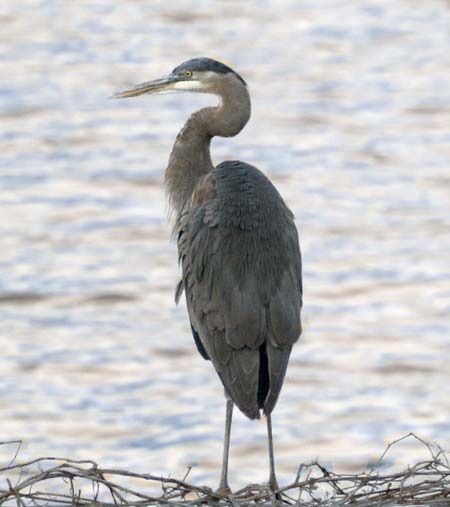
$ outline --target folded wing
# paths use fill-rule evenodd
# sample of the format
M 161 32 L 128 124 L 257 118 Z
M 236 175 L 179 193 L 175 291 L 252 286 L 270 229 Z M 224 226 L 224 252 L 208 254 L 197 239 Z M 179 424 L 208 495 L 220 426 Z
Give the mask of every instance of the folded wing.
M 261 409 L 269 415 L 276 404 L 283 382 L 291 350 L 301 333 L 300 312 L 302 301 L 301 260 L 297 234 L 292 215 L 269 180 L 257 169 L 241 162 L 226 162 L 221 164 L 199 182 L 193 196 L 191 206 L 180 215 L 177 225 L 179 255 L 183 274 L 182 284 L 177 291 L 177 298 L 185 289 L 187 306 L 195 340 L 201 355 L 211 360 L 228 394 L 243 413 L 252 419 L 258 418 Z

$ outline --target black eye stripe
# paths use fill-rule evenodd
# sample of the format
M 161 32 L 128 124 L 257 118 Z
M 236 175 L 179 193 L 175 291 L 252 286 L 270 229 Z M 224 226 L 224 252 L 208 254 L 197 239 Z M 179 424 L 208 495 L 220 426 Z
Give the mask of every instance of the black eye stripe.
M 210 71 L 215 72 L 221 74 L 226 74 L 231 73 L 235 75 L 242 83 L 246 84 L 243 78 L 229 67 L 218 61 L 208 58 L 196 58 L 187 61 L 183 63 L 174 69 L 173 73 L 177 74 L 181 73 L 187 75 L 184 73 L 188 71 L 193 72 L 203 72 Z

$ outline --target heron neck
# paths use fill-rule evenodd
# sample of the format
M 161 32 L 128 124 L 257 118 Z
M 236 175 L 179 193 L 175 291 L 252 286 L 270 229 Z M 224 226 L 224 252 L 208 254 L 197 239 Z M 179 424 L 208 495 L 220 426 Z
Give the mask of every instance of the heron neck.
M 251 111 L 250 99 L 246 86 L 236 84 L 217 91 L 221 98 L 221 103 L 216 107 L 209 107 L 199 110 L 190 117 L 177 136 L 165 174 L 165 184 L 169 197 L 170 204 L 179 215 L 189 204 L 192 194 L 198 181 L 214 167 L 211 159 L 210 150 L 211 139 L 215 136 L 230 137 L 238 134 L 249 120 Z
M 250 118 L 251 112 L 251 107 L 250 98 L 247 86 L 234 80 L 228 82 L 222 89 L 218 89 L 217 92 L 221 99 L 219 106 L 211 108 L 206 108 L 200 111 L 204 121 L 205 127 L 211 137 L 215 136 L 228 137 L 237 135 L 244 127 Z
M 169 202 L 171 206 L 178 214 L 182 212 L 185 207 L 189 205 L 190 200 L 195 187 L 200 178 L 213 169 L 210 153 L 210 145 L 211 137 L 205 129 L 203 122 L 200 116 L 201 110 L 191 116 L 179 133 L 177 137 L 170 156 L 168 165 L 165 172 L 164 183 L 169 196 Z

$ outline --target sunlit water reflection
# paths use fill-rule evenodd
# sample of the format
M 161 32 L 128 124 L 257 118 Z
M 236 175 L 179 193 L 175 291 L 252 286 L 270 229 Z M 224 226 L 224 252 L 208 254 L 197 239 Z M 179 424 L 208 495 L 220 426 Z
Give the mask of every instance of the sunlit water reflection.
M 178 277 L 175 245 L 171 244 L 161 177 L 174 138 L 189 112 L 212 101 L 209 97 L 169 95 L 124 101 L 105 100 L 118 88 L 165 74 L 181 61 L 197 55 L 215 56 L 233 65 L 251 85 L 254 117 L 238 138 L 213 141 L 214 159 L 240 158 L 261 168 L 271 177 L 296 215 L 304 258 L 305 332 L 293 355 L 285 386 L 274 417 L 278 465 L 282 483 L 293 477 L 300 461 L 318 458 L 339 470 L 360 470 L 380 452 L 387 441 L 411 431 L 450 446 L 449 320 L 450 308 L 450 179 L 449 175 L 450 133 L 449 3 L 436 0 L 217 2 L 193 4 L 189 2 L 58 2 L 25 0 L 1 6 L 0 85 L 0 213 L 1 439 L 24 438 L 23 458 L 49 454 L 94 459 L 104 464 L 181 477 L 192 463 L 191 480 L 216 484 L 219 469 L 224 409 L 222 390 L 211 365 L 199 358 L 189 332 L 184 305 L 174 307 L 173 290 Z M 232 437 L 231 481 L 234 486 L 267 479 L 265 427 L 236 414 Z M 406 445 L 390 460 L 405 465 L 419 457 L 417 446 Z M 5 462 L 13 450 L 2 449 Z

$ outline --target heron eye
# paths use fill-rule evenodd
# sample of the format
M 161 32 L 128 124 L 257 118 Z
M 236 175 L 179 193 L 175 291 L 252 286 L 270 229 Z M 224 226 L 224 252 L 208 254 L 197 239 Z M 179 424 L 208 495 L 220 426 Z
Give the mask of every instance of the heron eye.
M 184 74 L 186 78 L 191 78 L 192 76 L 192 71 L 188 70 L 186 70 Z

